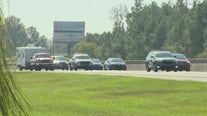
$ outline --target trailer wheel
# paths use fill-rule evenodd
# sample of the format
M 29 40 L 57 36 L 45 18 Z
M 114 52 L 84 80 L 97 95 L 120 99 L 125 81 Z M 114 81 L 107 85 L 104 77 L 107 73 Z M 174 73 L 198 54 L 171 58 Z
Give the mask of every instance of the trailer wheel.
M 23 69 L 24 68 L 19 65 L 18 67 L 21 72 Z

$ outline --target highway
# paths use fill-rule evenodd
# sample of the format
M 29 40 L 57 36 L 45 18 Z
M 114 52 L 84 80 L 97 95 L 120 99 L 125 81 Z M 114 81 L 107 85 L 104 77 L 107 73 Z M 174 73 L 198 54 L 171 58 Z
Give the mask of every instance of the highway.
M 170 72 L 160 71 L 156 72 L 136 71 L 94 71 L 96 70 L 90 71 L 81 70 L 75 71 L 68 71 L 56 70 L 52 72 L 72 73 L 87 74 L 108 75 L 123 76 L 142 77 L 147 78 L 164 79 L 174 80 L 183 81 L 194 81 L 203 82 L 207 82 L 207 72 L 187 72 L 183 71 L 177 72 Z

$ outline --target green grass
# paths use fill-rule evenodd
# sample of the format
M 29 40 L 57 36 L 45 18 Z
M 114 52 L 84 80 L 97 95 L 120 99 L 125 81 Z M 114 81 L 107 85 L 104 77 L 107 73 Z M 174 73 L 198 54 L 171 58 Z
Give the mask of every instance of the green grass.
M 118 76 L 89 75 L 78 74 L 62 73 L 52 73 L 30 72 L 17 72 L 16 76 L 25 95 L 28 101 L 32 107 L 31 112 L 31 116 L 207 116 L 207 83 L 185 81 L 178 81 L 164 80 Z

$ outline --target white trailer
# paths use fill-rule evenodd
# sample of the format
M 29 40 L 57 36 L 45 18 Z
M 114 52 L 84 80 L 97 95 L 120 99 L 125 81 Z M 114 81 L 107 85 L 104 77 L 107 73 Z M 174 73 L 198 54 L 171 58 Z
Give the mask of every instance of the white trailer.
M 26 69 L 24 70 L 31 69 L 30 66 L 30 61 L 31 57 L 35 54 L 33 53 L 41 53 L 46 52 L 46 49 L 43 47 L 34 47 L 36 46 L 29 44 L 31 45 L 29 45 L 25 47 L 17 47 L 16 50 L 16 66 L 20 69 L 18 70 Z

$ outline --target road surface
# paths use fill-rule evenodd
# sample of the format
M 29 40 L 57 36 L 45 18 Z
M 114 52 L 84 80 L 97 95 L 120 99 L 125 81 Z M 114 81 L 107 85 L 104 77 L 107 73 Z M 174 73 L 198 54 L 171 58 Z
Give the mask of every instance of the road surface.
M 92 71 L 79 70 L 77 71 L 66 71 L 56 70 L 53 72 L 57 72 L 72 73 L 87 74 L 91 74 L 108 75 L 124 76 L 141 77 L 149 78 L 162 79 L 166 79 L 182 81 L 192 81 L 207 82 L 207 72 L 184 72 L 186 71 L 180 72 L 166 72 L 162 71 L 156 72 L 137 71 L 94 71 L 96 70 Z

